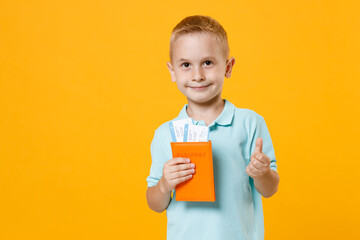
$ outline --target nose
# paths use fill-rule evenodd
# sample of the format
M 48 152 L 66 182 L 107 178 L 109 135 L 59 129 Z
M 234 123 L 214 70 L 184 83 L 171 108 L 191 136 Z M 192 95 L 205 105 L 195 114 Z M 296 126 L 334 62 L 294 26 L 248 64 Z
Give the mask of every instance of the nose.
M 203 70 L 201 67 L 195 67 L 193 71 L 193 73 L 192 80 L 195 81 L 201 81 L 205 80 L 205 78 Z

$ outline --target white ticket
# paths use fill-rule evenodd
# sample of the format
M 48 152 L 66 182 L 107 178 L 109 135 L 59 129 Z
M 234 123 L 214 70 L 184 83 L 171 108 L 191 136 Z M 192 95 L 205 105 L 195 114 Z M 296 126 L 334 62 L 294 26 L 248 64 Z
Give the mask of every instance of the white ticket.
M 169 124 L 171 132 L 173 142 L 184 142 L 184 134 L 185 126 L 186 124 L 191 125 L 192 125 L 192 119 L 190 118 L 186 118 L 188 119 L 184 119 L 173 121 L 172 120 Z
M 184 142 L 204 142 L 209 141 L 209 128 L 205 126 L 194 125 L 192 124 L 187 124 L 189 125 L 185 125 Z

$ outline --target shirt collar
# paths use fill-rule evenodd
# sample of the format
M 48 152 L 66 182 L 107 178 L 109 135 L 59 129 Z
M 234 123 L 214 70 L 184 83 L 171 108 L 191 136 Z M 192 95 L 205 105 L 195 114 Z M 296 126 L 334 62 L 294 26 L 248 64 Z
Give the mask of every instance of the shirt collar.
M 222 112 L 213 123 L 212 123 L 208 126 L 210 127 L 216 124 L 225 126 L 231 124 L 233 119 L 235 108 L 235 106 L 227 100 L 225 98 L 225 104 L 224 108 Z M 178 116 L 180 120 L 181 119 L 190 118 L 187 113 L 186 110 L 188 106 L 188 104 L 185 104 Z M 198 121 L 193 120 L 194 124 L 198 125 L 201 121 L 204 125 L 206 124 L 202 121 L 204 120 Z

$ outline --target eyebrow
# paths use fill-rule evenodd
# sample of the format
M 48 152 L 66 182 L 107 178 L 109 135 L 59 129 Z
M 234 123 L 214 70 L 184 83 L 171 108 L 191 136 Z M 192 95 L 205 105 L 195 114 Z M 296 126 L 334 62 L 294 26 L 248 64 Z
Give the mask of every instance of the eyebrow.
M 206 59 L 206 60 L 209 59 L 217 59 L 213 56 L 208 56 L 206 57 L 205 57 L 201 59 L 202 61 Z M 181 58 L 176 62 L 190 61 L 190 60 L 182 58 Z

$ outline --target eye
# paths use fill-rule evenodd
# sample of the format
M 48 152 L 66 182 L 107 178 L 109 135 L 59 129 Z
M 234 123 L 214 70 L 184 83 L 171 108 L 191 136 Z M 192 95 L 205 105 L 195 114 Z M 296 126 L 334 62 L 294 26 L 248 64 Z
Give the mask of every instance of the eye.
M 189 67 L 190 64 L 187 62 L 186 62 L 181 65 L 182 66 L 186 68 Z
M 209 60 L 208 60 L 204 62 L 205 65 L 210 66 L 213 62 Z

